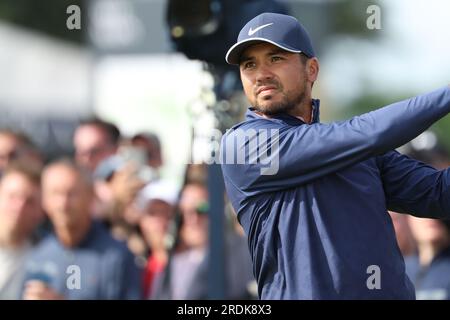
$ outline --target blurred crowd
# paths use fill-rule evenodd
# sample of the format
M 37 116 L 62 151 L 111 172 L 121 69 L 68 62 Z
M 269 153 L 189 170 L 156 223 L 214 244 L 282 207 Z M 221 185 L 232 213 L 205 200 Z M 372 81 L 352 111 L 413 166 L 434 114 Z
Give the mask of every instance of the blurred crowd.
M 73 135 L 74 154 L 55 159 L 48 159 L 25 134 L 7 129 L 0 129 L 0 299 L 207 299 L 209 295 L 209 221 L 210 209 L 205 165 L 187 165 L 181 188 L 161 177 L 161 170 L 164 166 L 162 146 L 157 135 L 147 132 L 139 133 L 131 137 L 124 137 L 114 124 L 94 118 L 79 123 Z M 450 299 L 450 221 L 424 219 L 390 211 L 399 247 L 404 256 L 407 273 L 415 285 L 418 299 Z M 225 299 L 253 299 L 258 298 L 246 238 L 229 203 L 226 207 L 224 220 L 225 294 Z M 449 154 L 439 146 L 430 150 L 409 152 L 410 156 L 438 169 L 448 168 L 450 161 Z
M 207 299 L 209 295 L 209 218 L 211 214 L 206 179 L 206 168 L 202 165 L 187 165 L 181 188 L 162 177 L 161 170 L 164 166 L 163 147 L 155 134 L 144 132 L 125 138 L 114 124 L 95 118 L 80 122 L 73 135 L 73 155 L 55 159 L 46 159 L 45 155 L 25 134 L 7 129 L 0 129 L 0 299 Z M 246 239 L 231 207 L 226 205 L 224 231 L 225 299 L 256 299 L 254 278 Z
M 450 300 L 450 220 L 444 220 L 421 218 L 389 211 L 392 220 L 396 235 L 399 248 L 405 259 L 406 272 L 415 286 L 416 292 L 416 298 L 420 300 Z M 419 160 L 425 165 L 431 166 L 437 169 L 445 169 L 449 167 L 450 163 L 450 158 L 448 152 L 442 147 L 437 145 L 429 150 L 416 150 L 412 149 L 409 153 L 410 156 Z M 436 184 L 439 186 L 439 180 Z M 445 174 L 444 170 L 441 174 Z M 450 194 L 448 198 L 450 202 Z

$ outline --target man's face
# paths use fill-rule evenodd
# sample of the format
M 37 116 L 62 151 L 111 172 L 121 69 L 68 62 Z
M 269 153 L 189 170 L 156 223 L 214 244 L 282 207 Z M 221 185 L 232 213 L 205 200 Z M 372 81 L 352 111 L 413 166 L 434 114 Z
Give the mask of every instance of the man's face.
M 70 228 L 79 223 L 83 223 L 85 218 L 90 215 L 89 209 L 92 198 L 92 189 L 84 181 L 82 176 L 76 171 L 69 167 L 61 165 L 57 165 L 44 172 L 42 179 L 43 205 L 56 229 L 60 228 Z
M 418 244 L 427 243 L 440 243 L 444 242 L 449 241 L 449 233 L 443 222 L 442 223 L 439 219 L 419 218 L 412 216 L 408 216 L 408 221 L 413 235 Z
M 43 215 L 40 200 L 40 187 L 24 175 L 18 172 L 11 172 L 3 177 L 0 184 L 0 228 L 12 234 L 16 237 L 23 238 L 29 237 L 30 234 L 40 221 Z
M 308 95 L 306 68 L 300 58 L 299 54 L 288 52 L 268 43 L 261 43 L 248 47 L 241 56 L 240 69 L 241 77 L 245 93 L 252 106 L 262 113 L 267 115 L 271 115 L 279 113 L 286 113 L 303 103 Z
M 92 171 L 94 171 L 97 166 L 101 161 L 114 154 L 116 150 L 114 146 L 111 144 L 105 131 L 98 127 L 93 125 L 84 125 L 77 128 L 74 135 L 75 158 L 78 164 Z
M 4 169 L 12 159 L 16 156 L 17 150 L 20 144 L 16 137 L 12 135 L 8 134 L 0 134 L 0 170 Z
M 191 246 L 201 246 L 206 243 L 208 235 L 208 225 L 209 219 L 207 214 L 199 212 L 198 208 L 203 204 L 207 203 L 208 199 L 208 195 L 206 189 L 197 185 L 187 185 L 182 192 L 179 205 L 181 214 L 183 218 L 184 237 L 184 241 Z
M 146 240 L 152 249 L 160 248 L 165 246 L 164 241 L 167 234 L 169 230 L 170 223 L 175 215 L 175 208 L 170 204 L 164 201 L 158 199 L 154 199 L 149 202 L 144 210 L 143 215 L 140 221 L 140 226 Z

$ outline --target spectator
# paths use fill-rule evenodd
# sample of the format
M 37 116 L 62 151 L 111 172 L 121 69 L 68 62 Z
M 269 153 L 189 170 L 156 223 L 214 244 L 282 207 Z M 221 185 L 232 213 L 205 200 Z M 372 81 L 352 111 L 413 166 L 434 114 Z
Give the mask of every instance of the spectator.
M 149 252 L 144 279 L 144 296 L 148 297 L 151 291 L 153 279 L 164 270 L 168 260 L 168 251 L 171 245 L 171 241 L 174 236 L 172 228 L 174 223 L 175 211 L 178 195 L 178 191 L 169 183 L 160 180 L 148 184 L 141 192 L 138 197 L 137 202 L 138 207 L 141 208 L 142 215 L 140 221 L 140 226 L 143 235 L 149 248 Z
M 208 299 L 208 270 L 209 250 L 208 235 L 209 217 L 208 192 L 204 185 L 197 183 L 189 183 L 183 188 L 180 201 L 181 225 L 176 246 L 164 273 L 159 276 L 155 281 L 152 298 L 159 299 Z M 238 237 L 234 232 L 226 228 L 225 251 L 225 273 L 226 289 L 225 298 L 231 299 L 249 298 L 247 285 L 253 280 L 251 269 L 251 263 L 245 239 Z
M 408 275 L 416 287 L 416 299 L 450 300 L 450 221 L 420 218 L 409 216 L 409 221 L 413 235 L 417 241 L 418 253 L 405 259 L 406 269 Z
M 134 155 L 142 154 L 141 150 L 125 145 L 121 145 L 118 150 L 118 154 L 110 157 L 100 163 L 94 175 L 96 186 L 96 192 L 98 200 L 97 207 L 97 217 L 101 219 L 110 229 L 114 237 L 119 240 L 128 242 L 130 248 L 135 255 L 140 256 L 145 256 L 145 241 L 140 233 L 139 222 L 141 214 L 133 204 L 139 191 L 154 177 L 153 172 L 149 167 L 143 168 L 141 165 L 141 160 L 135 161 Z M 151 170 L 150 179 L 145 174 L 145 169 Z
M 7 129 L 0 129 L 0 174 L 12 160 L 28 161 L 30 165 L 34 165 L 37 169 L 42 167 L 44 160 L 40 152 L 33 143 L 31 139 L 27 136 L 21 132 L 17 132 Z
M 26 265 L 26 279 L 23 295 L 23 299 L 137 299 L 141 298 L 140 272 L 134 262 L 134 258 L 124 244 L 114 240 L 107 230 L 99 223 L 93 221 L 90 211 L 94 194 L 90 175 L 69 161 L 60 160 L 49 165 L 44 169 L 42 180 L 43 205 L 53 225 L 55 233 L 45 238 L 32 254 Z M 70 271 L 79 270 L 78 274 L 74 273 L 75 278 L 68 279 Z M 70 285 L 69 280 L 74 280 L 75 287 Z
M 116 153 L 120 137 L 120 131 L 114 124 L 95 118 L 82 122 L 76 129 L 74 135 L 73 141 L 75 149 L 75 158 L 77 163 L 82 166 L 93 172 L 100 162 L 110 156 Z
M 17 152 L 21 142 L 17 134 L 10 130 L 6 129 L 2 129 L 0 132 L 0 173 L 4 170 L 10 161 L 14 159 L 17 155 Z
M 139 147 L 145 150 L 146 152 L 148 164 L 151 167 L 157 170 L 161 168 L 163 164 L 161 145 L 160 141 L 157 135 L 152 133 L 138 133 L 132 137 L 131 142 L 133 146 Z
M 45 157 L 41 151 L 32 140 L 26 134 L 22 133 L 17 133 L 17 137 L 19 138 L 21 143 L 18 152 L 17 157 L 19 161 L 23 162 L 27 162 L 38 170 L 41 171 L 44 166 L 45 161 Z
M 135 173 L 135 168 L 129 165 L 118 167 L 117 162 L 118 162 L 117 151 L 118 151 L 121 137 L 119 129 L 113 124 L 96 118 L 84 121 L 80 124 L 75 131 L 73 141 L 75 149 L 75 159 L 78 165 L 89 170 L 95 179 L 94 186 L 96 198 L 95 204 L 91 214 L 96 218 L 103 221 L 113 232 L 114 237 L 120 240 L 125 240 L 128 236 L 129 226 L 123 218 L 124 213 L 128 206 L 133 200 L 138 191 L 144 186 L 143 182 L 136 178 Z
M 411 256 L 405 260 L 406 270 L 415 287 L 417 299 L 450 300 L 450 279 L 448 275 L 450 274 L 450 221 L 446 220 L 423 219 L 411 216 L 408 220 L 413 236 L 417 243 L 417 253 Z M 421 150 L 413 149 L 410 155 L 418 160 L 428 164 L 437 169 L 442 169 L 447 167 L 449 163 L 448 152 L 439 144 L 437 143 L 430 148 Z
M 408 223 L 408 217 L 404 214 L 397 213 L 392 211 L 388 211 L 391 217 L 395 232 L 398 245 L 403 257 L 406 257 L 416 253 L 416 246 L 415 241 Z
M 38 225 L 42 218 L 43 214 L 40 203 L 40 173 L 27 166 L 17 163 L 8 164 L 0 181 L 0 299 L 18 299 L 20 296 L 21 286 L 23 282 L 24 270 L 23 266 L 26 259 L 32 248 L 32 234 Z

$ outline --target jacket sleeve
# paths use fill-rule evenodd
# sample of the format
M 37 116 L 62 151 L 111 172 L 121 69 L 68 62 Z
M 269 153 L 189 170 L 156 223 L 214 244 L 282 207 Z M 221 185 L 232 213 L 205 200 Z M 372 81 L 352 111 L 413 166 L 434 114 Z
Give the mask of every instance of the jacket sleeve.
M 230 150 L 230 145 L 235 145 L 234 152 L 245 155 L 245 163 L 236 165 L 228 163 L 225 155 L 222 159 L 222 167 L 225 178 L 235 188 L 249 196 L 260 193 L 289 188 L 306 183 L 376 155 L 382 154 L 398 147 L 414 138 L 425 130 L 435 122 L 450 112 L 450 89 L 448 86 L 438 90 L 390 105 L 380 109 L 358 116 L 346 121 L 327 124 L 316 123 L 311 125 L 289 126 L 266 120 L 258 120 L 257 135 L 266 130 L 271 138 L 268 143 L 252 143 L 252 137 L 239 144 L 236 130 L 227 134 L 222 141 L 222 153 L 226 155 Z M 255 155 L 268 154 L 264 161 L 255 161 Z M 250 124 L 241 128 L 248 131 Z
M 395 151 L 391 151 L 381 156 L 377 157 L 377 162 L 381 175 L 385 192 L 387 206 L 390 210 L 402 213 L 408 213 L 419 217 L 438 218 L 445 218 L 450 219 L 450 168 L 440 171 L 423 163 L 410 158 Z

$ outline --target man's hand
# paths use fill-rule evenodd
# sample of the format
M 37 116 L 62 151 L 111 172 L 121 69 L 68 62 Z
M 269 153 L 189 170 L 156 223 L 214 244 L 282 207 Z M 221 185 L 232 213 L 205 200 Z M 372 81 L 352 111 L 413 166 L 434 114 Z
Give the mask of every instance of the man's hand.
M 145 182 L 139 179 L 136 174 L 137 168 L 130 163 L 123 168 L 115 172 L 109 184 L 111 188 L 113 196 L 115 201 L 119 202 L 122 206 L 126 206 L 132 202 L 139 191 L 145 186 Z
M 58 293 L 53 289 L 43 282 L 38 280 L 31 280 L 26 282 L 23 297 L 24 300 L 64 300 L 64 296 Z

